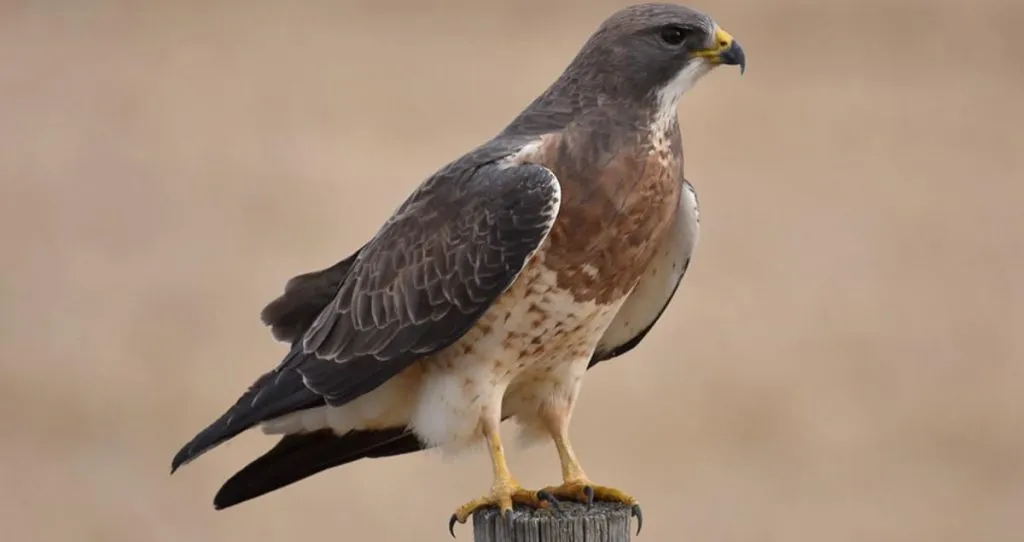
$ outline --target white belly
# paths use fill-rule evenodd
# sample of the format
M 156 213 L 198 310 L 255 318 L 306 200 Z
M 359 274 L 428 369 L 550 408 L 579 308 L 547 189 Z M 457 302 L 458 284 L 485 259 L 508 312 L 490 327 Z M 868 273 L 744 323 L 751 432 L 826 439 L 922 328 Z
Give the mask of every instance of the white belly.
M 555 274 L 534 262 L 526 268 L 512 287 L 459 342 L 425 362 L 419 395 L 411 420 L 413 429 L 423 441 L 449 451 L 455 451 L 476 441 L 480 436 L 479 425 L 482 419 L 515 416 L 520 423 L 531 424 L 541 406 L 548 401 L 574 402 L 589 359 L 603 331 L 609 324 L 619 303 L 607 305 L 576 301 L 569 292 L 557 288 Z

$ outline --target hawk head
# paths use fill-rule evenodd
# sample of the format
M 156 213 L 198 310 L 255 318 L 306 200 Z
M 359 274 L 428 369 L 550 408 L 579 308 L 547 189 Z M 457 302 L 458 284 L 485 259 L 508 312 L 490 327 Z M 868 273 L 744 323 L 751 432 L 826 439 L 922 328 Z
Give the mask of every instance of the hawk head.
M 745 54 L 739 44 L 709 16 L 687 7 L 673 4 L 641 4 L 625 8 L 606 19 L 584 45 L 565 73 L 572 79 L 611 99 L 649 102 L 654 101 L 673 110 L 680 97 L 702 77 L 719 65 L 738 65 L 742 73 L 745 69 Z

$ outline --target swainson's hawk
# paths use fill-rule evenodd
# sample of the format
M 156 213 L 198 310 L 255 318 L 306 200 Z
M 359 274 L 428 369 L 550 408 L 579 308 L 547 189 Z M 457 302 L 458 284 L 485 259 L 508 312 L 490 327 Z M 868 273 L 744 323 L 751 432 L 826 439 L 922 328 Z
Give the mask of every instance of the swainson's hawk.
M 173 470 L 252 426 L 283 436 L 277 445 L 229 479 L 214 497 L 218 509 L 238 504 L 327 469 L 363 458 L 391 456 L 435 447 L 454 451 L 484 439 L 493 462 L 494 481 L 490 493 L 457 509 L 451 520 L 465 522 L 476 508 L 493 505 L 509 511 L 513 503 L 544 507 L 550 499 L 609 500 L 636 506 L 633 496 L 590 482 L 569 444 L 568 425 L 584 374 L 592 366 L 633 349 L 661 316 L 686 271 L 698 234 L 697 196 L 683 174 L 683 154 L 676 109 L 679 99 L 696 81 L 720 64 L 746 66 L 743 50 L 707 15 L 679 5 L 647 4 L 624 8 L 602 23 L 558 79 L 498 135 L 443 167 L 423 182 L 371 238 L 351 256 L 326 269 L 294 277 L 260 315 L 278 339 L 292 344 L 289 352 L 275 369 L 257 379 L 237 403 L 183 447 L 173 460 Z M 564 483 L 537 491 L 524 490 L 510 474 L 499 435 L 499 424 L 510 417 L 532 434 L 552 438 L 558 452 Z

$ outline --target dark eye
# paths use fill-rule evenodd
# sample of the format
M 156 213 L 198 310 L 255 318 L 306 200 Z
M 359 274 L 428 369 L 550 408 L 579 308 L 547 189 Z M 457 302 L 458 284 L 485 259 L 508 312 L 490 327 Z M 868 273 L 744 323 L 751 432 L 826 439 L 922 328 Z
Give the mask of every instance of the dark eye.
M 677 46 L 683 43 L 687 36 L 687 30 L 678 26 L 669 26 L 661 30 L 660 38 L 666 43 L 670 45 Z

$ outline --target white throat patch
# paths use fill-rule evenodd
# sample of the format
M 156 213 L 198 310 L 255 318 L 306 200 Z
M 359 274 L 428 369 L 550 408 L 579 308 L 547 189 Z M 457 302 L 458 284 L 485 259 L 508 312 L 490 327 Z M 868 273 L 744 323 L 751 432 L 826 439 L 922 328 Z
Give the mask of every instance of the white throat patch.
M 696 58 L 689 63 L 663 88 L 657 92 L 657 110 L 654 121 L 654 128 L 663 128 L 668 126 L 676 120 L 678 103 L 683 94 L 693 87 L 697 81 L 713 69 L 714 65 L 702 58 Z

